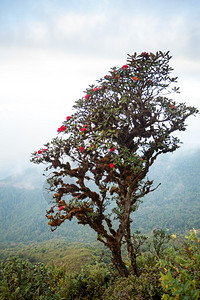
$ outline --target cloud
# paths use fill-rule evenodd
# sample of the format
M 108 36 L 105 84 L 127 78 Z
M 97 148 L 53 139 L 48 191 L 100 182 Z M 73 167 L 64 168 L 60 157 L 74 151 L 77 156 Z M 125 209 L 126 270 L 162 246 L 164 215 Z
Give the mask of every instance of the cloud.
M 47 43 L 49 40 L 50 36 L 49 27 L 48 29 L 48 24 L 44 22 L 38 21 L 33 21 L 29 23 L 27 28 L 25 29 L 25 33 L 24 35 L 27 39 L 29 41 L 32 43 Z
M 170 50 L 173 57 L 171 63 L 175 70 L 174 74 L 179 76 L 178 83 L 181 87 L 181 94 L 177 96 L 178 101 L 199 106 L 198 85 L 199 85 L 200 49 L 199 45 L 200 27 L 198 5 L 194 6 L 198 1 L 170 1 L 165 2 L 152 0 L 146 1 L 122 1 L 118 0 L 90 1 L 86 0 L 72 1 L 57 0 L 47 1 L 14 1 L 8 0 L 0 3 L 0 80 L 1 84 L 0 95 L 1 102 L 0 109 L 1 152 L 0 161 L 2 169 L 6 170 L 5 162 L 11 166 L 18 165 L 25 160 L 28 162 L 31 152 L 39 147 L 56 135 L 57 128 L 65 117 L 71 113 L 73 102 L 83 96 L 85 91 L 89 84 L 95 84 L 97 79 L 104 76 L 111 66 L 120 66 L 126 62 L 127 53 L 145 51 Z M 186 137 L 188 131 L 191 143 L 197 139 L 199 134 L 197 130 L 199 122 L 197 117 L 182 137 Z
M 12 105 L 14 104 L 8 103 L 1 103 L 0 106 L 0 115 L 4 113 L 7 113 L 15 110 L 15 106 Z
M 95 14 L 91 16 L 89 13 L 86 15 L 74 13 L 70 13 L 62 16 L 58 18 L 55 22 L 55 34 L 59 34 L 59 38 L 61 34 L 64 38 L 78 37 L 77 36 L 77 35 L 83 37 L 83 38 L 88 37 L 88 32 L 91 37 L 93 33 L 99 34 L 98 33 L 98 32 L 101 28 L 105 26 L 106 17 L 103 15 Z
M 21 19 L 17 18 L 11 9 L 15 21 L 17 21 L 15 26 L 11 26 L 12 22 L 8 25 L 2 24 L 0 31 L 1 40 L 4 45 L 13 44 L 13 45 L 36 46 L 47 50 L 52 49 L 58 50 L 64 52 L 88 55 L 110 57 L 120 57 L 128 52 L 148 50 L 149 51 L 162 50 L 166 51 L 171 50 L 173 54 L 184 56 L 193 56 L 193 59 L 200 59 L 200 45 L 199 41 L 200 31 L 200 26 L 198 10 L 198 6 L 192 7 L 196 2 L 191 0 L 190 5 L 183 1 L 173 2 L 173 9 L 171 9 L 172 1 L 168 1 L 167 4 L 159 3 L 155 8 L 155 0 L 145 1 L 141 4 L 136 1 L 128 1 L 122 4 L 121 1 L 102 1 L 100 5 L 98 1 L 79 1 L 75 4 L 66 3 L 62 1 L 42 2 L 37 1 L 34 7 L 32 3 L 33 14 L 29 16 L 31 10 L 29 6 L 25 6 L 25 14 L 23 15 L 21 10 Z

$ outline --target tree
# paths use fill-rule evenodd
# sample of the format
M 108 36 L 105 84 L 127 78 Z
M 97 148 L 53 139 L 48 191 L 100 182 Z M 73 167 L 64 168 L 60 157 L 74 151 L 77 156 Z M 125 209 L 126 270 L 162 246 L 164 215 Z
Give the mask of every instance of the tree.
M 169 65 L 170 57 L 169 53 L 156 52 L 156 54 L 143 52 L 139 55 L 128 55 L 127 64 L 119 68 L 115 67 L 110 70 L 109 74 L 97 81 L 99 84 L 89 86 L 84 97 L 76 101 L 73 107 L 75 111 L 73 115 L 67 117 L 63 124 L 58 130 L 58 136 L 44 146 L 46 147 L 33 153 L 32 158 L 33 163 L 47 163 L 46 172 L 52 171 L 48 181 L 50 188 L 54 193 L 52 207 L 47 213 L 48 223 L 54 231 L 59 226 L 66 220 L 71 220 L 75 216 L 81 225 L 88 224 L 97 234 L 97 239 L 111 250 L 113 263 L 118 270 L 121 276 L 129 276 L 129 271 L 122 257 L 121 248 L 123 241 L 126 245 L 133 270 L 137 275 L 137 268 L 133 240 L 131 234 L 131 214 L 137 209 L 139 201 L 144 195 L 154 190 L 153 181 L 146 178 L 149 168 L 160 154 L 175 151 L 179 146 L 180 142 L 177 137 L 171 136 L 174 131 L 184 131 L 186 127 L 185 121 L 189 116 L 199 113 L 195 107 L 188 107 L 183 103 L 179 104 L 165 96 L 179 90 L 175 85 L 177 77 L 171 77 L 172 69 Z M 72 183 L 71 178 L 77 180 Z

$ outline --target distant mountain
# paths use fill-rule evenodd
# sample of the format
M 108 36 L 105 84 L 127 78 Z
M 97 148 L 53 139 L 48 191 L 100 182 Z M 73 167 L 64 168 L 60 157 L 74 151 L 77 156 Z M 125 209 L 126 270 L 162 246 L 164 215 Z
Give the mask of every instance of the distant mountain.
M 0 238 L 0 242 L 16 242 L 45 241 L 54 238 L 59 239 L 63 238 L 71 242 L 80 241 L 84 242 L 84 237 L 89 241 L 91 235 L 95 239 L 92 229 L 89 235 L 90 228 L 80 228 L 75 220 L 66 223 L 61 227 L 52 233 L 49 226 L 47 225 L 46 210 L 50 208 L 48 204 L 49 197 L 46 196 L 45 189 L 45 178 L 42 174 L 42 170 L 34 169 L 28 169 L 23 172 L 8 177 L 0 181 L 0 229 L 1 233 Z
M 30 168 L 18 173 L 12 175 L 7 177 L 4 179 L 0 180 L 0 187 L 11 187 L 20 188 L 24 189 L 31 190 L 38 188 L 42 188 L 41 187 L 44 181 L 44 176 L 42 175 L 43 171 L 41 167 L 39 168 Z
M 149 173 L 149 179 L 154 179 L 154 185 L 161 183 L 157 190 L 147 195 L 143 199 L 143 203 L 140 204 L 140 208 L 135 212 L 134 223 L 134 227 L 139 230 L 146 232 L 154 228 L 159 228 L 168 229 L 172 232 L 178 232 L 182 233 L 194 227 L 199 230 L 200 226 L 200 217 L 199 219 L 200 211 L 200 151 L 189 155 L 181 156 L 176 155 L 170 156 L 163 156 L 158 160 Z
M 161 186 L 155 191 L 145 196 L 139 208 L 133 215 L 133 228 L 141 231 L 146 234 L 155 228 L 169 229 L 172 232 L 178 232 L 182 233 L 194 227 L 199 230 L 200 226 L 199 216 L 200 214 L 200 150 L 195 153 L 179 157 L 178 155 L 164 155 L 160 157 L 151 170 L 148 175 L 149 179 L 154 180 L 155 186 L 161 182 Z M 45 178 L 42 176 L 43 170 L 39 168 L 31 168 L 21 173 L 10 176 L 0 181 L 0 227 L 1 233 L 0 238 L 0 242 L 19 242 L 42 241 L 54 238 L 68 240 L 69 242 L 84 241 L 96 241 L 96 234 L 87 226 L 78 225 L 76 220 L 66 222 L 59 227 L 56 231 L 52 233 L 45 217 L 46 211 L 49 207 L 48 202 L 49 198 L 45 193 Z

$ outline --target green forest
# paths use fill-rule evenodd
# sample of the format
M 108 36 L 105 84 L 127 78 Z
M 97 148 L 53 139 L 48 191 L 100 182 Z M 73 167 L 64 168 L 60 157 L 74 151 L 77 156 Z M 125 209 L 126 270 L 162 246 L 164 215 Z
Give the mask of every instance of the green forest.
M 109 250 L 105 249 L 96 239 L 95 233 L 87 226 L 83 226 L 74 221 L 64 223 L 55 232 L 51 232 L 45 217 L 48 204 L 44 196 L 44 179 L 38 170 L 31 169 L 21 174 L 9 177 L 0 181 L 0 215 L 1 219 L 0 254 L 0 280 L 0 299 L 119 299 L 198 299 L 200 290 L 199 281 L 200 257 L 199 244 L 199 218 L 200 208 L 199 204 L 200 160 L 200 150 L 190 155 L 168 155 L 162 157 L 157 161 L 148 175 L 149 179 L 153 179 L 155 186 L 161 183 L 157 190 L 144 197 L 142 202 L 135 213 L 133 225 L 136 252 L 140 275 L 139 277 L 132 274 L 127 278 L 120 278 L 117 272 L 111 263 Z M 124 247 L 123 254 L 125 258 L 129 255 Z M 24 177 L 29 184 L 23 184 Z

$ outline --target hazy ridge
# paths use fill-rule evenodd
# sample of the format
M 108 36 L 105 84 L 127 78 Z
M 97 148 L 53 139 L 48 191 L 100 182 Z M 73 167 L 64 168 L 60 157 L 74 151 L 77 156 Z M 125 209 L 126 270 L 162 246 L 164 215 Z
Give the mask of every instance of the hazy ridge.
M 141 204 L 139 209 L 135 212 L 133 226 L 135 230 L 140 230 L 144 233 L 148 233 L 155 228 L 161 228 L 176 232 L 182 233 L 194 227 L 198 229 L 200 225 L 199 217 L 200 213 L 200 176 L 199 172 L 200 168 L 200 150 L 192 154 L 179 156 L 166 155 L 161 157 L 154 165 L 149 173 L 148 178 L 154 180 L 155 186 L 161 182 L 161 186 L 154 192 L 146 196 Z M 43 196 L 44 177 L 42 175 L 42 169 L 37 167 L 25 170 L 21 173 L 10 176 L 0 181 L 0 208 L 1 228 L 0 242 L 30 242 L 43 241 L 51 239 L 63 239 L 72 242 L 88 242 L 97 240 L 94 232 L 87 226 L 78 225 L 75 220 L 61 225 L 56 231 L 52 233 L 45 217 L 46 211 L 49 207 Z

